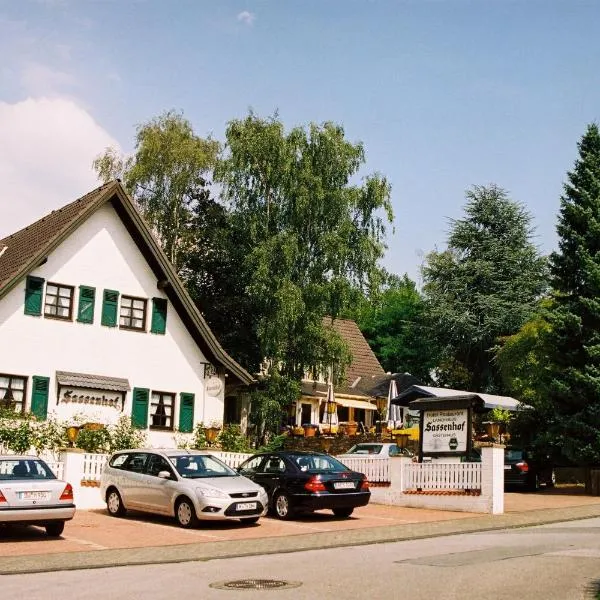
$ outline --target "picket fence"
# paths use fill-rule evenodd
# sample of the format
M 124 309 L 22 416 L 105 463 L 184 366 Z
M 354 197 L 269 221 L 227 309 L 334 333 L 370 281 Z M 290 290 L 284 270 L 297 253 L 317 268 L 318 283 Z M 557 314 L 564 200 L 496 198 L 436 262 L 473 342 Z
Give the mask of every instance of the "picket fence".
M 341 457 L 337 459 L 350 469 L 364 474 L 369 482 L 374 483 L 389 483 L 391 478 L 390 471 L 390 458 L 375 458 L 366 456 L 362 457 Z
M 476 490 L 481 489 L 482 469 L 481 463 L 409 463 L 404 466 L 404 479 L 403 488 L 407 490 L 411 489 L 424 490 Z

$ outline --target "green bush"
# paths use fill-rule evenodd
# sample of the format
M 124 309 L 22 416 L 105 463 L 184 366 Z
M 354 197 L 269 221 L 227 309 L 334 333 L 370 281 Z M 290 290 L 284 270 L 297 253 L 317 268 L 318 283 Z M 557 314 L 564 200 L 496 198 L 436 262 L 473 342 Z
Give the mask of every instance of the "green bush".
M 146 432 L 133 427 L 130 417 L 124 415 L 119 418 L 117 424 L 108 428 L 110 437 L 109 450 L 111 452 L 127 449 L 132 449 L 146 446 Z
M 239 425 L 226 425 L 218 436 L 217 440 L 223 451 L 232 452 L 246 453 L 251 451 L 250 443 L 247 437 L 242 432 Z
M 110 451 L 112 443 L 111 435 L 108 429 L 104 428 L 96 430 L 92 429 L 88 429 L 84 428 L 80 429 L 75 443 L 77 447 L 82 449 L 89 453 L 106 453 Z
M 208 444 L 207 443 L 205 432 L 205 426 L 202 422 L 196 425 L 193 434 L 193 440 L 190 445 L 192 449 L 198 450 L 207 448 Z

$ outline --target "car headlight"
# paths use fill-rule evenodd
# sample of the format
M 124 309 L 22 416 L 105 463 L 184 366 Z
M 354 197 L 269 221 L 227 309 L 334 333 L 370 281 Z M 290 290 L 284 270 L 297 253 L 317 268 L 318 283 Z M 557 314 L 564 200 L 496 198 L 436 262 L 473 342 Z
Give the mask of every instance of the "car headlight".
M 216 488 L 204 487 L 197 487 L 196 490 L 196 494 L 201 497 L 212 498 L 229 498 L 228 494 L 227 494 L 220 490 Z

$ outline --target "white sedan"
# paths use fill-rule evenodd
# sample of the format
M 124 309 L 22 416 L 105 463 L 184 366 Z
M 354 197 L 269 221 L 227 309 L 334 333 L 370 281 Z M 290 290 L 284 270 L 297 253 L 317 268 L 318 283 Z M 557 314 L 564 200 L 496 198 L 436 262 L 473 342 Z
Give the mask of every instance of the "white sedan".
M 367 456 L 370 458 L 387 458 L 402 455 L 402 452 L 395 443 L 371 442 L 357 443 L 346 452 L 346 453 L 338 455 L 338 458 L 351 457 L 360 457 Z
M 0 456 L 0 526 L 23 524 L 43 526 L 49 536 L 61 536 L 65 522 L 73 518 L 75 509 L 72 486 L 68 483 L 58 480 L 46 463 L 37 457 L 27 456 Z

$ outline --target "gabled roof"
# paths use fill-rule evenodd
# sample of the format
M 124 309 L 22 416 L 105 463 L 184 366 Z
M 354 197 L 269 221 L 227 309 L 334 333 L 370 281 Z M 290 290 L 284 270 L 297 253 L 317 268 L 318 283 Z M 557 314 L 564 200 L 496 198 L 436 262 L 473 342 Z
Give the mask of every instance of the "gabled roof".
M 367 341 L 355 322 L 348 319 L 338 319 L 332 320 L 330 316 L 323 319 L 323 324 L 332 328 L 348 343 L 350 351 L 352 355 L 352 361 L 346 371 L 346 384 L 351 387 L 357 387 L 362 379 L 374 381 L 374 377 L 384 376 L 385 372 Z
M 158 281 L 164 282 L 163 288 L 194 339 L 205 355 L 223 367 L 241 382 L 247 384 L 253 381 L 252 376 L 223 350 L 181 282 L 170 262 L 160 247 L 150 229 L 141 216 L 119 181 L 114 181 L 103 185 L 60 209 L 53 212 L 32 224 L 0 241 L 0 299 L 10 292 L 22 279 L 44 262 L 48 255 L 53 251 L 98 209 L 107 203 L 111 204 L 148 262 Z

